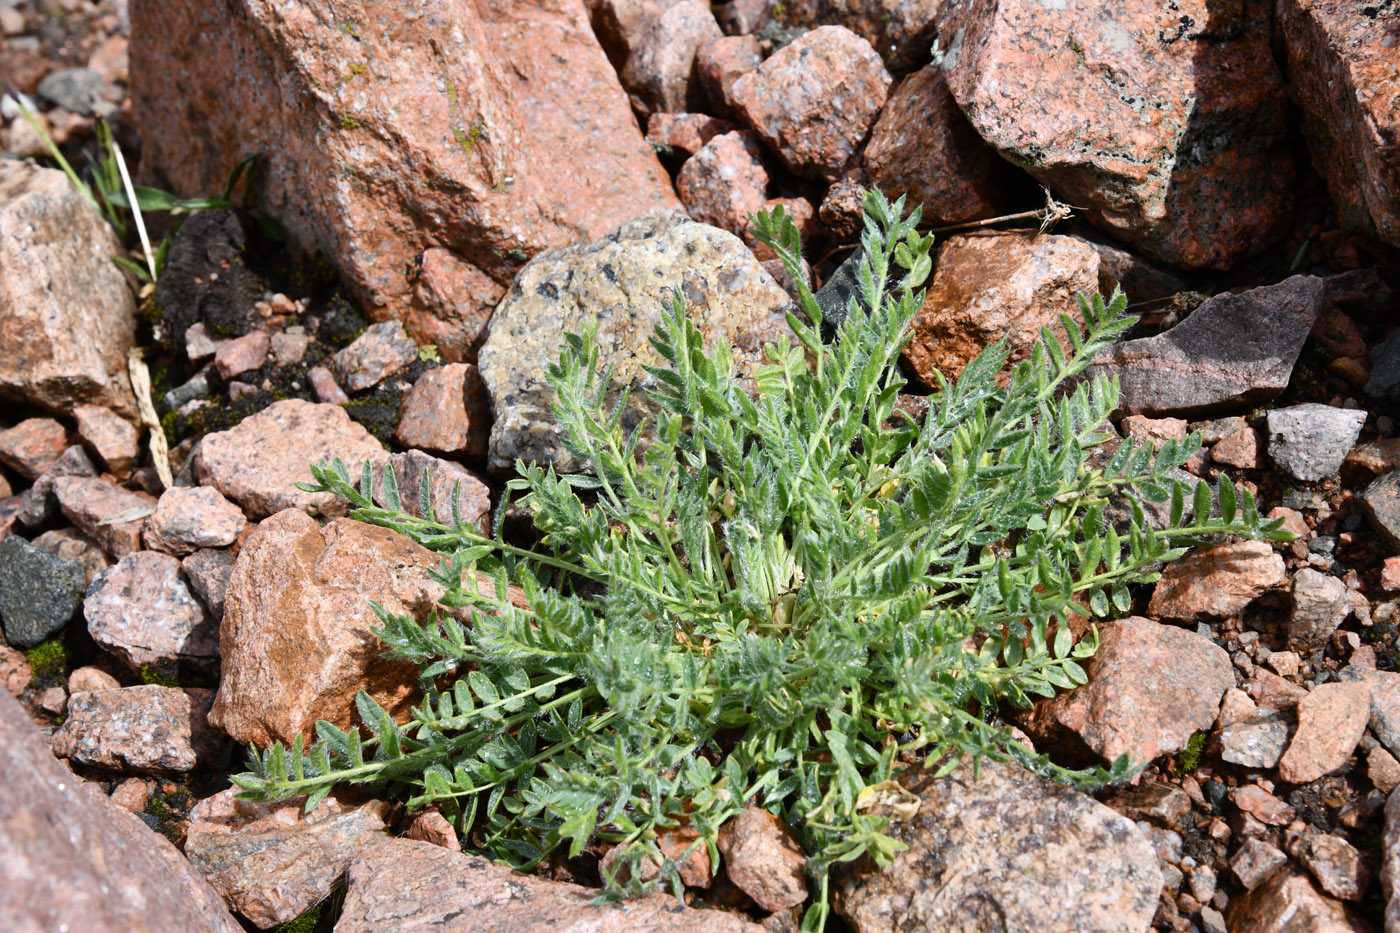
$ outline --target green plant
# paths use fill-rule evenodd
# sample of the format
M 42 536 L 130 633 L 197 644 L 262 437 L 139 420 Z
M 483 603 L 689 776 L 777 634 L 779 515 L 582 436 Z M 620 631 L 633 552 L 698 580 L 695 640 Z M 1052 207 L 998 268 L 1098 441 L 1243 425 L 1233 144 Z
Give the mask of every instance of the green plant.
M 174 229 L 153 249 L 147 237 L 143 213 L 168 212 L 175 218 L 205 210 L 233 207 L 232 195 L 244 173 L 255 157 L 248 156 L 234 168 L 221 194 L 208 198 L 183 199 L 157 188 L 133 185 L 127 172 L 123 155 L 106 121 L 100 118 L 96 122 L 98 156 L 89 163 L 90 184 L 80 176 L 33 113 L 21 101 L 20 112 L 39 135 L 50 155 L 84 199 L 108 221 L 120 239 L 126 239 L 128 232 L 123 211 L 129 212 L 134 220 L 146 264 L 136 263 L 124 256 L 114 256 L 112 261 L 147 285 L 153 285 L 163 269 L 166 254 L 174 234 Z
M 31 668 L 33 680 L 37 682 L 61 675 L 68 669 L 70 655 L 67 646 L 59 639 L 50 639 L 30 648 L 26 653 L 26 658 Z
M 1207 737 L 1205 733 L 1196 733 L 1190 737 L 1185 747 L 1177 755 L 1177 774 L 1188 774 L 1193 772 L 1198 768 L 1205 745 Z
M 750 800 L 784 817 L 805 847 L 817 893 L 803 923 L 814 930 L 826 922 L 828 868 L 866 853 L 884 863 L 900 849 L 876 803 L 889 780 L 914 760 L 948 773 L 963 758 L 1017 759 L 1038 772 L 1086 786 L 1125 778 L 1134 765 L 1122 757 L 1107 770 L 1069 771 L 1020 747 L 996 722 L 1000 703 L 1023 704 L 1087 680 L 1078 662 L 1094 651 L 1096 634 L 1076 643 L 1067 620 L 1129 610 L 1128 582 L 1155 580 L 1155 567 L 1214 534 L 1284 535 L 1226 481 L 1219 489 L 1219 518 L 1205 483 L 1191 493 L 1167 477 L 1200 443 L 1165 443 L 1158 453 L 1124 442 L 1101 470 L 1086 467 L 1086 451 L 1108 439 L 1101 429 L 1117 401 L 1117 383 L 1102 375 L 1069 385 L 1129 322 L 1122 297 L 1081 303 L 1084 322 L 1063 318 L 1070 356 L 1049 332 L 1000 386 L 1006 344 L 990 347 L 951 384 L 941 379 L 921 425 L 895 409 L 903 381 L 896 364 L 929 271 L 931 238 L 875 191 L 867 197 L 860 290 L 831 344 L 822 343 L 816 299 L 799 285 L 805 320 L 788 315 L 795 336 L 766 349 L 768 364 L 745 385 L 723 343 L 709 352 L 677 296 L 651 341 L 666 365 L 650 367 L 657 418 L 628 433 L 620 426 L 627 393 L 613 405 L 594 333 L 571 335 L 549 377 L 570 451 L 594 464 L 596 476 L 564 476 L 521 462 L 508 491 L 521 492 L 543 538 L 534 551 L 504 541 L 499 507 L 494 538 L 431 511 L 426 483 L 419 492 L 422 519 L 404 514 L 391 472 L 384 473 L 386 507 L 373 506 L 368 464 L 357 487 L 341 462 L 313 466 L 314 486 L 348 499 L 360 520 L 388 526 L 441 553 L 442 612 L 423 622 L 377 609 L 389 653 L 421 663 L 427 698 L 402 727 L 363 692 L 356 698 L 365 735 L 319 722 L 315 745 L 251 749 L 251 771 L 233 779 L 255 800 L 307 794 L 310 808 L 339 782 L 375 784 L 418 807 L 436 802 L 497 857 L 527 870 L 559 847 L 576 856 L 594 839 L 625 846 L 627 859 L 652 858 L 676 891 L 679 878 L 655 841 L 662 829 L 688 823 L 716 861 L 716 831 Z M 798 232 L 782 210 L 756 217 L 757 232 L 801 283 Z M 1137 496 L 1170 501 L 1171 531 L 1155 532 L 1145 520 Z M 1106 523 L 1110 498 L 1129 498 L 1132 516 L 1121 531 Z M 640 886 L 608 878 L 608 896 Z

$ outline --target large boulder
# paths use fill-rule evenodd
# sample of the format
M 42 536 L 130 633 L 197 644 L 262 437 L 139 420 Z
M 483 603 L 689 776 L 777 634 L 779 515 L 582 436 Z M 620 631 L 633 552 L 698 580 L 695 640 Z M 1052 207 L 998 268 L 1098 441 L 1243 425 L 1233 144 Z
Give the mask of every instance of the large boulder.
M 1240 258 L 1265 248 L 1291 218 L 1292 165 L 1284 145 L 1286 94 L 1270 50 L 1269 5 L 1249 2 L 1218 9 L 1204 0 L 1158 3 L 1153 0 L 1067 0 L 1030 4 L 1016 0 L 949 0 L 943 9 L 939 35 L 943 67 L 953 96 L 983 138 L 1009 159 L 1052 188 L 1061 199 L 1084 207 L 1090 221 L 1156 258 L 1184 268 L 1228 268 Z
M 664 171 L 641 136 L 617 77 L 590 29 L 582 0 L 521 3 L 423 0 L 386 4 L 355 0 L 320 0 L 290 5 L 263 0 L 220 2 L 141 0 L 132 4 L 131 79 L 136 118 L 143 130 L 143 169 L 182 195 L 205 195 L 222 187 L 234 166 L 251 151 L 261 154 L 253 192 L 258 207 L 280 220 L 295 243 L 329 257 L 378 321 L 407 315 L 414 309 L 455 317 L 453 306 L 424 309 L 414 302 L 458 291 L 441 280 L 430 290 L 415 290 L 416 259 L 432 248 L 449 249 L 460 265 L 438 263 L 469 290 L 479 272 L 504 285 L 532 253 L 605 233 L 629 218 L 678 205 Z
M 489 445 L 488 466 L 495 471 L 509 470 L 517 459 L 552 463 L 558 472 L 578 472 L 586 466 L 562 447 L 561 429 L 549 410 L 555 395 L 544 378 L 548 366 L 556 361 L 566 333 L 581 331 L 586 323 L 597 323 L 602 364 L 616 364 L 611 391 L 615 399 L 625 387 L 637 385 L 621 424 L 629 431 L 655 410 L 641 389 L 656 386 L 641 366 L 662 364 L 662 359 L 648 341 L 677 288 L 708 345 L 724 339 L 731 345 L 740 372 L 751 372 L 762 363 L 761 346 L 788 332 L 784 314 L 791 301 L 740 240 L 728 232 L 689 220 L 677 211 L 632 220 L 604 239 L 539 255 L 525 268 L 494 314 L 488 339 L 479 354 L 479 369 L 491 395 L 495 418 Z
M 0 397 L 66 413 L 84 402 L 106 406 L 133 416 L 137 407 L 127 374 L 128 352 L 135 344 L 135 301 L 120 270 L 111 260 L 123 251 L 112 229 L 82 197 L 63 172 L 0 159 L 0 346 Z
M 1400 13 L 1393 2 L 1371 4 L 1342 0 L 1279 0 L 1275 11 L 1287 56 L 1290 84 L 1301 109 L 1306 140 L 1315 165 L 1326 180 L 1341 219 L 1346 226 L 1374 234 L 1394 245 L 1400 245 L 1400 66 L 1398 62 L 1396 20 Z
M 22 708 L 0 689 L 0 766 L 8 786 L 23 794 L 22 801 L 11 804 L 0 827 L 0 914 L 9 930 L 81 930 L 87 933 L 153 933 L 173 930 L 218 933 L 239 933 L 243 929 L 228 912 L 218 894 L 200 879 L 177 849 L 134 817 L 108 800 L 96 785 L 84 783 L 56 760 Z

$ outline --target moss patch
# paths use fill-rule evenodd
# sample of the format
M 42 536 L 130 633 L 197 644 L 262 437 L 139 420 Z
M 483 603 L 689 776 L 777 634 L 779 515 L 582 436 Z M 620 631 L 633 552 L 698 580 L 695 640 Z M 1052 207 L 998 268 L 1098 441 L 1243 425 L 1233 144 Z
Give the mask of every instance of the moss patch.
M 32 683 L 36 684 L 63 675 L 68 669 L 70 657 L 67 647 L 58 639 L 50 639 L 28 650 L 25 654 L 32 671 Z

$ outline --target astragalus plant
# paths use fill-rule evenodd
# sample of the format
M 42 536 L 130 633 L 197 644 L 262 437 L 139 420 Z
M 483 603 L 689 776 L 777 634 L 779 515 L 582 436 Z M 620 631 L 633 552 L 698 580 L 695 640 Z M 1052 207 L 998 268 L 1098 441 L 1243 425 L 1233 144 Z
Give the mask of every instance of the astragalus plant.
M 1156 566 L 1215 535 L 1281 536 L 1228 481 L 1220 487 L 1218 515 L 1204 483 L 1189 491 L 1168 477 L 1199 445 L 1167 441 L 1157 453 L 1124 441 L 1100 468 L 1088 464 L 1117 400 L 1117 383 L 1102 375 L 1070 385 L 1129 322 L 1122 297 L 1081 303 L 1083 321 L 1062 318 L 1069 352 L 1050 333 L 999 382 L 1008 351 L 998 343 L 930 396 L 921 422 L 897 410 L 898 358 L 931 268 L 931 238 L 917 233 L 918 217 L 874 191 L 867 197 L 859 294 L 829 344 L 821 340 L 818 304 L 804 287 L 789 322 L 795 337 L 767 350 L 768 366 L 743 383 L 726 346 L 708 348 L 677 297 L 655 332 L 655 421 L 625 434 L 593 333 L 569 337 L 549 375 L 570 451 L 593 464 L 594 476 L 560 476 L 538 464 L 519 463 L 509 487 L 533 515 L 540 542 L 530 550 L 503 541 L 482 535 L 449 516 L 414 518 L 401 510 L 391 471 L 385 471 L 387 508 L 373 506 L 367 465 L 357 487 L 341 462 L 313 467 L 318 486 L 350 501 L 355 518 L 395 529 L 443 555 L 444 610 L 426 621 L 380 613 L 389 652 L 422 664 L 426 698 L 407 725 L 397 725 L 364 693 L 358 698 L 363 734 L 320 723 L 315 745 L 253 751 L 252 771 L 235 779 L 256 800 L 310 794 L 309 807 L 338 783 L 374 784 L 418 807 L 436 803 L 459 822 L 471 844 L 526 870 L 561 848 L 572 857 L 594 843 L 624 845 L 627 857 L 661 864 L 660 881 L 678 885 L 676 866 L 656 845 L 661 832 L 685 825 L 718 863 L 718 828 L 750 801 L 785 818 L 807 851 L 815 895 L 805 925 L 825 922 L 829 866 L 865 853 L 886 862 L 900 847 L 887 833 L 894 774 L 913 763 L 949 771 L 963 758 L 1017 759 L 1034 770 L 1086 785 L 1128 776 L 1132 762 L 1093 772 L 1067 771 L 1021 748 L 997 722 L 998 709 L 1081 684 L 1097 637 L 1073 638 L 1069 618 L 1121 615 L 1133 605 L 1129 584 L 1154 580 Z M 759 217 L 758 229 L 799 283 L 800 244 L 792 221 L 780 211 Z M 1169 530 L 1153 531 L 1136 500 L 1170 501 Z M 1109 515 L 1113 501 L 1130 516 L 1115 526 Z M 424 486 L 419 512 L 431 516 Z

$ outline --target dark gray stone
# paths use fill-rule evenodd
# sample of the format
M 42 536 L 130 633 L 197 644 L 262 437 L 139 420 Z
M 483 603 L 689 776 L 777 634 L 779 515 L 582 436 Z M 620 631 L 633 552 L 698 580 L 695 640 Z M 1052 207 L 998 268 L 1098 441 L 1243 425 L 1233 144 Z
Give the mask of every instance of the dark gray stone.
M 1400 330 L 1370 350 L 1371 367 L 1369 380 L 1364 390 L 1368 396 L 1393 400 L 1400 400 Z
M 1268 453 L 1275 465 L 1293 478 L 1303 482 L 1316 482 L 1336 474 L 1358 437 L 1367 416 L 1366 411 L 1342 409 L 1315 403 L 1307 403 L 1269 411 L 1266 416 L 1269 435 Z
M 1101 373 L 1119 376 L 1121 384 L 1120 409 L 1123 413 L 1194 418 L 1244 411 L 1279 395 L 1288 384 L 1294 364 L 1322 308 L 1326 289 L 1323 278 L 1295 275 L 1278 284 L 1235 294 L 1220 294 L 1207 301 L 1174 328 L 1151 337 L 1125 341 L 1106 349 L 1086 371 L 1085 379 Z
M 221 620 L 224 614 L 225 598 L 234 560 L 228 549 L 201 549 L 182 559 L 181 565 L 188 587 L 205 607 L 212 619 Z
M 1400 470 L 1395 470 L 1378 477 L 1364 490 L 1359 498 L 1363 511 L 1391 553 L 1400 552 Z
M 104 100 L 102 95 L 103 81 L 101 73 L 89 68 L 67 68 L 50 72 L 37 85 L 37 94 L 52 104 L 80 115 L 89 117 L 112 111 L 112 104 Z
M 19 648 L 30 648 L 59 632 L 71 620 L 82 601 L 85 581 L 84 568 L 79 562 L 59 557 L 13 534 L 0 541 L 0 611 L 6 643 Z
M 55 519 L 59 511 L 59 504 L 53 488 L 59 479 L 68 476 L 79 476 L 94 477 L 99 474 L 81 445 L 73 445 L 66 449 L 61 456 L 40 475 L 26 493 L 23 504 L 17 518 L 22 525 L 31 528 L 38 527 Z

